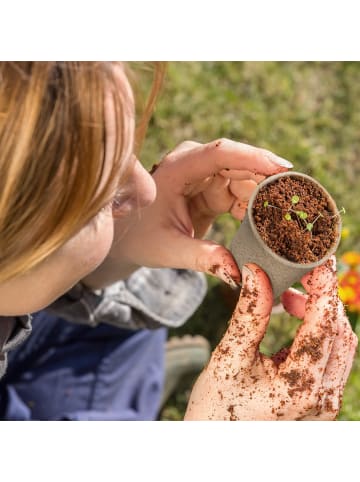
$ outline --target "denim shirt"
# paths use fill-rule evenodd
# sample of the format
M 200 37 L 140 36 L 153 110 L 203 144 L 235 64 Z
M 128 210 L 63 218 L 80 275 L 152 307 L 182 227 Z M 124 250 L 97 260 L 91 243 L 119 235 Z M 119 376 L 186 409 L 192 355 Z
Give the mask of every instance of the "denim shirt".
M 164 326 L 171 327 L 177 327 L 183 324 L 195 311 L 202 301 L 207 291 L 206 277 L 201 273 L 186 270 L 174 269 L 158 269 L 140 268 L 126 280 L 121 280 L 102 290 L 91 291 L 79 283 L 45 309 L 50 313 L 71 322 L 85 324 L 95 327 L 100 323 L 106 323 L 119 327 L 134 330 L 145 328 L 154 329 Z M 0 317 L 0 379 L 5 372 L 7 365 L 7 352 L 22 342 L 31 333 L 31 315 L 18 317 Z
M 5 317 L 0 317 L 0 379 L 4 374 L 7 367 L 7 355 L 8 351 L 14 348 L 27 338 L 31 331 L 31 315 L 25 315 L 27 316 Z
M 139 329 L 143 328 L 152 329 L 162 326 L 177 327 L 181 325 L 191 316 L 202 301 L 206 293 L 207 285 L 205 276 L 201 273 L 186 270 L 174 269 L 158 269 L 140 268 L 126 280 L 121 280 L 102 290 L 91 291 L 79 283 L 48 307 L 48 311 L 69 321 L 96 326 L 102 322 L 128 329 Z

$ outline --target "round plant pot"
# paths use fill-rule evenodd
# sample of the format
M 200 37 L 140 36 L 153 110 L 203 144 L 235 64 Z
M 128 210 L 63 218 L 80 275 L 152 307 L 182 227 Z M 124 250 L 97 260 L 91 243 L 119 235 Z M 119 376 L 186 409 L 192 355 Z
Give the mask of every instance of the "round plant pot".
M 300 280 L 302 276 L 316 267 L 323 264 L 337 249 L 340 240 L 341 228 L 341 218 L 335 203 L 331 196 L 320 183 L 311 177 L 301 173 L 291 171 L 269 177 L 259 184 L 249 199 L 247 210 L 244 218 L 231 244 L 230 249 L 240 269 L 247 263 L 255 263 L 267 273 L 272 286 L 274 298 L 277 297 L 296 282 Z M 326 248 L 327 250 L 320 258 L 310 262 L 301 263 L 292 261 L 278 254 L 265 243 L 256 225 L 254 215 L 254 203 L 259 205 L 259 200 L 264 194 L 267 185 L 284 182 L 290 182 L 285 180 L 277 181 L 284 177 L 289 177 L 300 180 L 294 182 L 311 183 L 315 190 L 326 198 L 327 202 L 326 214 L 331 221 L 331 229 L 333 229 L 330 245 Z M 299 229 L 303 224 L 306 233 L 308 223 L 311 219 L 304 220 L 296 219 L 298 211 L 290 204 L 289 208 L 293 219 L 289 222 L 297 222 Z M 279 216 L 279 211 L 274 211 L 277 207 L 266 205 L 266 200 L 263 207 L 270 208 L 269 216 L 275 215 Z M 306 234 L 312 243 L 316 243 L 311 230 Z M 284 193 L 288 198 L 292 193 Z M 294 201 L 298 196 L 293 196 Z

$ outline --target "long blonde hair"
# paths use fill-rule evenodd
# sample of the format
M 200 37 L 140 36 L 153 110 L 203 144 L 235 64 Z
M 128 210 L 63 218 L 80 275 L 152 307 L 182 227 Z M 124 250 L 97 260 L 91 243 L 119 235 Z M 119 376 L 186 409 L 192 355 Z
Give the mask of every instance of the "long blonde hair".
M 101 208 L 109 197 L 111 182 L 115 175 L 125 182 L 132 164 L 125 162 L 123 154 L 128 148 L 128 141 L 124 136 L 127 120 L 124 110 L 125 95 L 118 86 L 113 76 L 114 70 L 110 62 L 0 62 L 0 283 L 29 271 L 62 245 L 93 217 Z M 101 191 L 97 192 L 103 174 L 105 145 L 104 106 L 104 88 L 110 84 L 116 112 L 117 137 L 112 169 Z M 144 134 L 146 125 L 162 82 L 163 66 L 159 65 L 155 70 L 155 79 L 144 115 L 147 120 L 141 126 L 140 138 Z

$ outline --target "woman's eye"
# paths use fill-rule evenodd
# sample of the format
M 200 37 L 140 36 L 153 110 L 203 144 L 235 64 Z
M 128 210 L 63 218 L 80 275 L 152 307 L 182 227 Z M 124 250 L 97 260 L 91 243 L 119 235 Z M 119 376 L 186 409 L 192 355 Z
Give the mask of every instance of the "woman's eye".
M 126 198 L 123 193 L 117 193 L 114 197 L 111 202 L 111 205 L 113 209 L 120 209 L 126 199 Z
M 107 210 L 111 208 L 119 208 L 123 202 L 123 196 L 120 191 L 117 191 L 113 198 L 104 206 L 99 210 L 99 213 Z
M 111 203 L 112 212 L 115 217 L 120 217 L 125 214 L 129 212 L 132 208 L 134 204 L 134 194 L 132 190 L 124 188 L 118 191 L 113 198 L 110 203 Z
M 117 191 L 112 199 L 104 206 L 100 210 L 98 214 L 106 212 L 112 213 L 116 217 L 120 217 L 130 211 L 134 203 L 133 200 L 133 194 L 130 190 L 122 189 Z

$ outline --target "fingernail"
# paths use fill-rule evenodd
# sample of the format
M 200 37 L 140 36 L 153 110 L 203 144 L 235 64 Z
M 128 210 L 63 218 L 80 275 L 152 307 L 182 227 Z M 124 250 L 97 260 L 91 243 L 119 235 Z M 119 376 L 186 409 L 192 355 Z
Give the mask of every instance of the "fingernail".
M 243 284 L 246 284 L 247 286 L 250 284 L 254 284 L 254 273 L 251 271 L 252 270 L 245 265 L 244 265 L 242 269 L 242 276 Z
M 240 285 L 241 287 L 241 283 L 237 282 L 233 279 L 232 278 L 228 278 L 227 283 L 231 288 L 235 290 L 239 288 Z
M 292 163 L 289 161 L 285 159 L 275 155 L 268 155 L 269 160 L 274 163 L 286 168 L 292 168 L 294 167 Z
M 234 290 L 239 288 L 240 284 L 240 282 L 232 277 L 227 270 L 222 267 L 218 267 L 212 274 L 214 274 L 217 276 Z
M 336 258 L 334 255 L 330 257 L 330 264 L 331 268 L 335 274 L 337 271 L 337 263 Z

